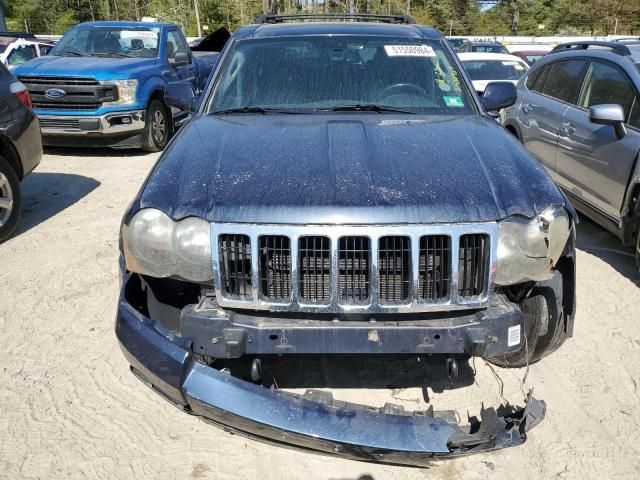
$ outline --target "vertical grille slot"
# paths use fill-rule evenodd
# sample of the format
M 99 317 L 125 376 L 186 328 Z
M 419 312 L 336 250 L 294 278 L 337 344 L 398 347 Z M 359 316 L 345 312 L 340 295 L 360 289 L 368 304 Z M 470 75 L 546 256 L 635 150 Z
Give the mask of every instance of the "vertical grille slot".
M 463 297 L 472 297 L 484 294 L 489 270 L 489 237 L 485 234 L 467 234 L 460 237 L 458 268 L 458 294 Z
M 219 252 L 222 288 L 225 296 L 244 300 L 252 298 L 251 265 L 251 255 L 250 240 L 247 235 L 231 234 L 223 234 L 219 236 Z
M 420 299 L 426 301 L 435 301 L 448 298 L 450 293 L 451 273 L 451 240 L 449 236 L 443 235 L 433 235 L 420 237 L 419 264 L 418 289 Z
M 378 280 L 379 296 L 382 303 L 402 303 L 409 299 L 410 293 L 410 263 L 411 257 L 409 237 L 403 236 L 388 236 L 379 238 L 378 261 Z
M 320 236 L 306 236 L 299 238 L 298 247 L 298 257 L 299 295 L 304 302 L 311 303 L 328 303 L 330 298 L 331 288 L 331 260 L 330 241 L 328 237 Z
M 273 235 L 259 236 L 259 259 L 260 291 L 263 298 L 269 301 L 289 301 L 291 296 L 291 255 L 290 240 L 287 236 Z
M 368 302 L 370 291 L 370 259 L 371 255 L 369 238 L 360 236 L 348 236 L 339 238 L 338 258 L 339 282 L 339 296 L 342 303 L 353 304 L 359 304 Z

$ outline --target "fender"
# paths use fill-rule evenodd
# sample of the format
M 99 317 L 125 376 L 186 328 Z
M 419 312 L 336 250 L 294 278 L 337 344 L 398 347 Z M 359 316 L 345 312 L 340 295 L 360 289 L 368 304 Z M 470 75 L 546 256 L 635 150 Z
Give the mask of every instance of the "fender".
M 167 87 L 167 82 L 159 76 L 154 75 L 147 78 L 139 85 L 138 90 L 140 97 L 137 102 L 145 107 L 147 106 L 150 98 L 155 92 L 162 91 L 163 97 Z

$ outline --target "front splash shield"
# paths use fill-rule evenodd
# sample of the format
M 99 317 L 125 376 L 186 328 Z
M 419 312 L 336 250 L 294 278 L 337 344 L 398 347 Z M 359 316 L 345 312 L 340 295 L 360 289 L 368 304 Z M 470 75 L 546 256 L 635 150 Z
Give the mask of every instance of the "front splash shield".
M 116 323 L 116 333 L 124 353 L 138 377 L 177 406 L 190 413 L 201 416 L 229 431 L 250 436 L 259 440 L 359 460 L 425 467 L 433 459 L 481 452 L 518 445 L 526 441 L 526 433 L 544 418 L 545 404 L 528 394 L 523 408 L 504 407 L 482 409 L 479 419 L 470 419 L 469 426 L 459 426 L 454 411 L 436 412 L 431 409 L 421 412 L 408 412 L 398 405 L 390 404 L 377 408 L 334 400 L 329 392 L 309 390 L 302 396 L 249 383 L 196 361 L 182 338 L 174 336 L 148 317 L 142 315 L 121 298 Z

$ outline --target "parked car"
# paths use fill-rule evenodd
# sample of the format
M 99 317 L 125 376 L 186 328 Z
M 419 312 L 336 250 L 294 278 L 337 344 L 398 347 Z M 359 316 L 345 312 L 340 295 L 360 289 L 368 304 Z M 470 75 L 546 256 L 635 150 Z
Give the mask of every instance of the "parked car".
M 121 229 L 122 288 L 117 311 L 116 334 L 133 372 L 156 391 L 189 412 L 262 439 L 356 458 L 421 465 L 436 456 L 455 455 L 517 445 L 544 414 L 544 405 L 528 396 L 526 409 L 501 415 L 483 408 L 482 423 L 464 431 L 449 414 L 413 414 L 394 404 L 379 409 L 334 401 L 328 392 L 310 391 L 301 396 L 279 391 L 268 376 L 262 377 L 262 361 L 276 355 L 283 359 L 304 355 L 430 355 L 455 379 L 459 363 L 477 355 L 501 366 L 525 366 L 553 352 L 572 334 L 575 306 L 574 210 L 545 171 L 489 114 L 515 102 L 515 86 L 508 81 L 489 84 L 481 101 L 440 31 L 414 24 L 405 16 L 344 15 L 341 24 L 335 15 L 269 16 L 236 31 L 223 52 L 219 68 L 197 108 L 166 149 L 125 214 Z
M 0 35 L 0 62 L 4 64 L 11 70 L 20 65 L 30 60 L 38 57 L 47 55 L 53 47 L 53 44 L 46 42 L 38 41 L 34 35 L 20 32 L 2 32 Z
M 20 182 L 39 164 L 42 154 L 42 146 L 38 122 L 35 116 L 31 111 L 31 100 L 26 87 L 15 79 L 5 66 L 0 64 L 0 104 L 2 108 L 0 112 L 0 243 L 8 239 L 16 229 L 20 218 L 22 201 Z
M 625 245 L 636 245 L 636 258 L 640 269 L 640 160 L 640 44 L 634 45 L 590 41 L 558 45 L 552 53 L 538 62 L 518 84 L 518 102 L 506 111 L 504 125 L 536 156 L 581 213 L 589 217 L 619 237 Z
M 524 60 L 530 67 L 537 61 L 549 53 L 549 51 L 543 50 L 523 50 L 521 51 L 515 51 L 511 52 L 511 54 L 520 58 Z
M 525 61 L 513 55 L 492 53 L 459 53 L 458 55 L 465 69 L 469 75 L 473 83 L 474 88 L 479 95 L 483 94 L 486 87 L 491 81 L 507 81 L 511 82 L 515 85 L 521 77 L 525 74 L 529 67 Z
M 452 48 L 457 52 L 461 46 L 470 43 L 469 39 L 458 37 L 446 37 L 447 41 L 451 44 Z
M 618 38 L 611 41 L 615 43 L 632 44 L 640 44 L 640 37 L 628 37 L 624 38 Z
M 510 54 L 505 46 L 498 42 L 470 42 L 462 45 L 458 48 L 458 53 L 467 52 L 492 53 Z
M 79 24 L 68 31 L 55 46 L 48 56 L 34 60 L 16 69 L 15 74 L 28 88 L 34 103 L 34 110 L 40 120 L 44 145 L 134 147 L 140 147 L 148 151 L 157 151 L 163 148 L 176 128 L 185 117 L 184 112 L 169 109 L 164 95 L 168 86 L 179 83 L 189 86 L 189 96 L 197 96 L 206 81 L 218 54 L 193 56 L 181 31 L 176 25 L 165 23 L 124 22 L 89 22 Z

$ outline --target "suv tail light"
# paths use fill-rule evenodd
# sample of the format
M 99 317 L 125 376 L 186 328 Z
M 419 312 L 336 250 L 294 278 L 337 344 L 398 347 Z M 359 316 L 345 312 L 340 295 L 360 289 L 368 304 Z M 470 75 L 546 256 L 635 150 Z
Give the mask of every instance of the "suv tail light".
M 13 82 L 10 86 L 10 92 L 18 97 L 18 98 L 27 108 L 32 109 L 32 102 L 28 90 L 26 86 L 20 82 Z

